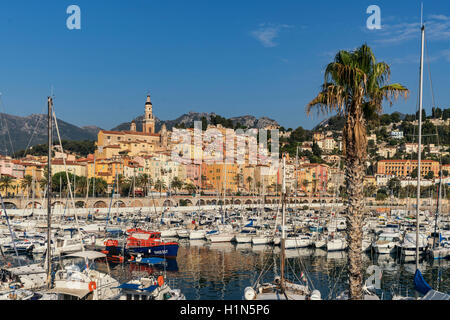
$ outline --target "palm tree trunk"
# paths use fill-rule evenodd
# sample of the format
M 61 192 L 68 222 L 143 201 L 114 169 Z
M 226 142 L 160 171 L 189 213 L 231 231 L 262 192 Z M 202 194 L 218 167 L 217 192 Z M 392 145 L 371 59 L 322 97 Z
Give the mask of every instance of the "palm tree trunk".
M 347 163 L 345 173 L 348 196 L 346 208 L 347 237 L 348 245 L 348 257 L 349 279 L 349 285 L 350 299 L 355 300 L 359 300 L 363 299 L 362 290 L 362 227 L 363 191 L 362 187 L 363 183 L 364 164 L 359 161 L 355 161 L 352 163 Z
M 362 259 L 362 237 L 363 205 L 364 195 L 363 191 L 364 169 L 365 165 L 364 162 L 366 157 L 367 141 L 365 133 L 365 124 L 362 113 L 358 107 L 355 111 L 349 113 L 343 133 L 345 140 L 345 168 L 346 184 L 348 196 L 346 203 L 345 210 L 347 227 L 348 257 L 349 287 L 349 298 L 352 300 L 363 300 L 362 284 L 363 280 Z

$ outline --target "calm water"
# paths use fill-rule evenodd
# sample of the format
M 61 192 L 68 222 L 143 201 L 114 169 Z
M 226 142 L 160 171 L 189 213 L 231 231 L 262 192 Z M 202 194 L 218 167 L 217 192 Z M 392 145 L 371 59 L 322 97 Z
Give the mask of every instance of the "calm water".
M 279 263 L 280 247 L 253 246 L 249 244 L 242 244 L 238 245 L 229 243 L 208 244 L 204 241 L 186 241 L 180 243 L 178 257 L 167 266 L 167 276 L 173 283 L 173 287 L 181 289 L 187 299 L 196 300 L 219 300 L 242 299 L 244 289 L 253 284 L 263 270 L 263 281 L 272 282 L 275 274 L 279 274 Z M 300 278 L 300 273 L 304 271 L 314 287 L 320 290 L 323 299 L 333 298 L 345 289 L 348 277 L 346 272 L 347 256 L 345 252 L 334 252 L 328 253 L 322 250 L 312 249 L 291 249 L 286 252 L 288 277 L 292 280 Z M 385 299 L 390 299 L 395 294 L 414 296 L 413 279 L 415 268 L 414 260 L 400 263 L 395 255 L 372 255 L 368 253 L 363 256 L 364 269 L 373 264 L 379 266 L 382 270 L 381 290 L 377 293 Z M 420 265 L 421 270 L 427 282 L 435 289 L 445 292 L 450 292 L 450 260 L 430 261 L 423 260 Z M 155 267 L 141 266 L 130 264 L 111 264 L 113 276 L 125 281 L 137 276 L 144 275 L 155 271 Z M 365 274 L 364 279 L 368 278 L 370 274 Z
M 170 287 L 181 289 L 188 300 L 242 300 L 245 287 L 252 285 L 262 273 L 261 279 L 265 282 L 272 282 L 275 274 L 279 276 L 280 248 L 269 246 L 253 246 L 249 244 L 237 244 L 225 243 L 209 244 L 205 241 L 179 241 L 180 245 L 177 260 L 173 259 L 165 266 Z M 331 252 L 315 249 L 288 249 L 286 253 L 286 271 L 288 279 L 298 282 L 302 271 L 306 274 L 314 289 L 319 289 L 323 299 L 333 299 L 341 292 L 347 288 L 347 252 Z M 370 265 L 377 265 L 382 269 L 381 289 L 376 293 L 383 299 L 391 299 L 392 295 L 415 296 L 413 280 L 415 269 L 415 261 L 413 256 L 409 262 L 401 262 L 399 258 L 394 255 L 374 255 L 367 253 L 362 256 L 365 271 Z M 432 288 L 446 293 L 450 292 L 450 260 L 423 260 L 419 265 L 425 279 Z M 119 264 L 109 262 L 112 275 L 121 282 L 163 270 L 163 267 L 139 265 L 126 263 Z M 106 272 L 106 263 L 97 261 L 96 266 L 100 271 Z M 372 275 L 365 273 L 364 280 Z

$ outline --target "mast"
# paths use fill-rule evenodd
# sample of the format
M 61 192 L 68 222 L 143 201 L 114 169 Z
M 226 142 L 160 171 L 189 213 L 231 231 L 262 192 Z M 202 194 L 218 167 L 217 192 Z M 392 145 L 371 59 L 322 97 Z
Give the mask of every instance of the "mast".
M 417 191 L 416 226 L 416 269 L 420 268 L 419 267 L 419 223 L 420 201 L 420 193 L 421 171 L 421 157 L 422 121 L 423 96 L 423 75 L 424 53 L 424 47 L 425 27 L 422 22 L 421 33 L 421 48 L 420 71 L 420 79 L 419 86 L 420 84 L 419 93 L 419 125 L 418 129 L 419 133 L 418 144 L 418 150 L 417 183 Z
M 47 163 L 48 167 L 47 180 L 47 256 L 47 285 L 49 289 L 51 285 L 51 213 L 52 179 L 51 168 L 52 146 L 52 110 L 53 102 L 51 97 L 48 97 L 48 156 Z
M 440 166 L 440 180 L 438 188 L 437 199 L 437 203 L 435 219 L 435 224 L 433 242 L 433 250 L 435 247 L 436 236 L 438 221 L 438 217 L 440 214 L 441 207 L 442 191 L 442 181 L 443 177 L 442 168 L 442 163 Z M 438 246 L 439 247 L 440 245 L 440 239 L 439 237 Z
M 282 189 L 282 228 L 281 233 L 282 231 L 281 240 L 281 254 L 280 258 L 281 279 L 280 283 L 281 287 L 281 291 L 284 292 L 285 288 L 284 284 L 284 280 L 285 258 L 285 203 L 286 195 L 285 174 L 285 158 L 283 154 L 283 168 Z

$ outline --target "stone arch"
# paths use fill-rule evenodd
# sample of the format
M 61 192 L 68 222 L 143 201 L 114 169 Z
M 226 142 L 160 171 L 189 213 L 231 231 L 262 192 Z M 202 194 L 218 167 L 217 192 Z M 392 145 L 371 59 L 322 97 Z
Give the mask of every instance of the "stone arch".
M 245 204 L 252 204 L 252 201 L 249 199 L 245 201 Z
M 17 205 L 15 203 L 11 202 L 4 202 L 5 208 L 8 209 L 17 209 Z
M 216 205 L 217 203 L 217 201 L 215 200 L 211 200 L 211 205 Z
M 163 206 L 166 207 L 171 207 L 173 206 L 173 202 L 172 204 L 171 200 L 168 199 L 164 201 Z
M 29 209 L 33 208 L 33 207 L 37 209 L 42 209 L 42 204 L 40 202 L 36 201 L 31 201 L 27 203 L 26 208 Z
M 62 201 L 58 200 L 54 201 L 52 204 L 52 208 L 57 208 L 55 207 L 64 208 L 65 206 L 65 205 Z
M 86 203 L 83 201 L 80 200 L 75 202 L 75 207 L 78 208 L 84 208 L 86 207 Z
M 122 200 L 117 200 L 113 205 L 113 207 L 118 207 L 122 208 L 127 206 L 126 205 Z
M 131 203 L 131 207 L 143 207 L 143 205 L 142 201 L 135 199 L 136 200 L 132 200 Z
M 266 199 L 266 204 L 271 204 L 272 203 L 270 199 Z
M 204 204 L 205 206 L 205 200 L 201 199 L 198 201 L 197 200 L 197 205 L 203 206 Z
M 225 205 L 229 205 L 230 204 L 230 200 L 226 199 L 225 201 Z
M 106 202 L 105 202 L 101 200 L 94 203 L 94 208 L 106 208 L 107 206 Z
M 206 201 L 207 205 L 211 205 L 211 201 L 209 200 Z
M 188 206 L 193 206 L 193 204 L 191 200 L 190 199 L 186 199 L 184 200 L 187 207 Z
M 240 205 L 241 203 L 242 202 L 238 199 L 237 198 L 234 202 L 234 204 Z

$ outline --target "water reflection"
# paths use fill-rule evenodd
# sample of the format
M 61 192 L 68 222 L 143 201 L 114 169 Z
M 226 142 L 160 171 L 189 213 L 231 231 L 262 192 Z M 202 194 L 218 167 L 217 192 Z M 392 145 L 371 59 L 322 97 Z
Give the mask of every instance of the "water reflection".
M 203 240 L 186 240 L 181 243 L 176 260 L 169 261 L 165 266 L 150 266 L 135 264 L 116 264 L 111 267 L 113 275 L 121 281 L 127 281 L 137 276 L 165 270 L 169 279 L 175 280 L 174 286 L 181 289 L 188 299 L 202 299 L 219 300 L 242 299 L 244 288 L 253 284 L 262 270 L 266 270 L 261 281 L 272 281 L 275 273 L 279 274 L 280 260 L 280 248 L 271 246 L 246 244 L 216 243 L 209 243 Z M 311 286 L 320 290 L 324 299 L 332 299 L 343 290 L 347 288 L 348 279 L 347 272 L 347 253 L 339 251 L 333 252 L 318 249 L 303 248 L 286 250 L 286 270 L 287 278 L 298 281 L 301 273 L 305 272 Z M 408 295 L 414 295 L 413 280 L 415 269 L 415 263 L 401 260 L 397 255 L 375 255 L 368 253 L 362 256 L 363 268 L 367 269 L 370 265 L 378 265 L 382 271 L 381 290 L 377 293 L 384 299 L 391 299 L 393 294 Z M 423 260 L 420 264 L 420 268 L 427 282 L 434 288 L 446 292 L 450 289 L 450 261 L 427 261 Z M 368 278 L 371 274 L 365 274 L 364 279 Z

